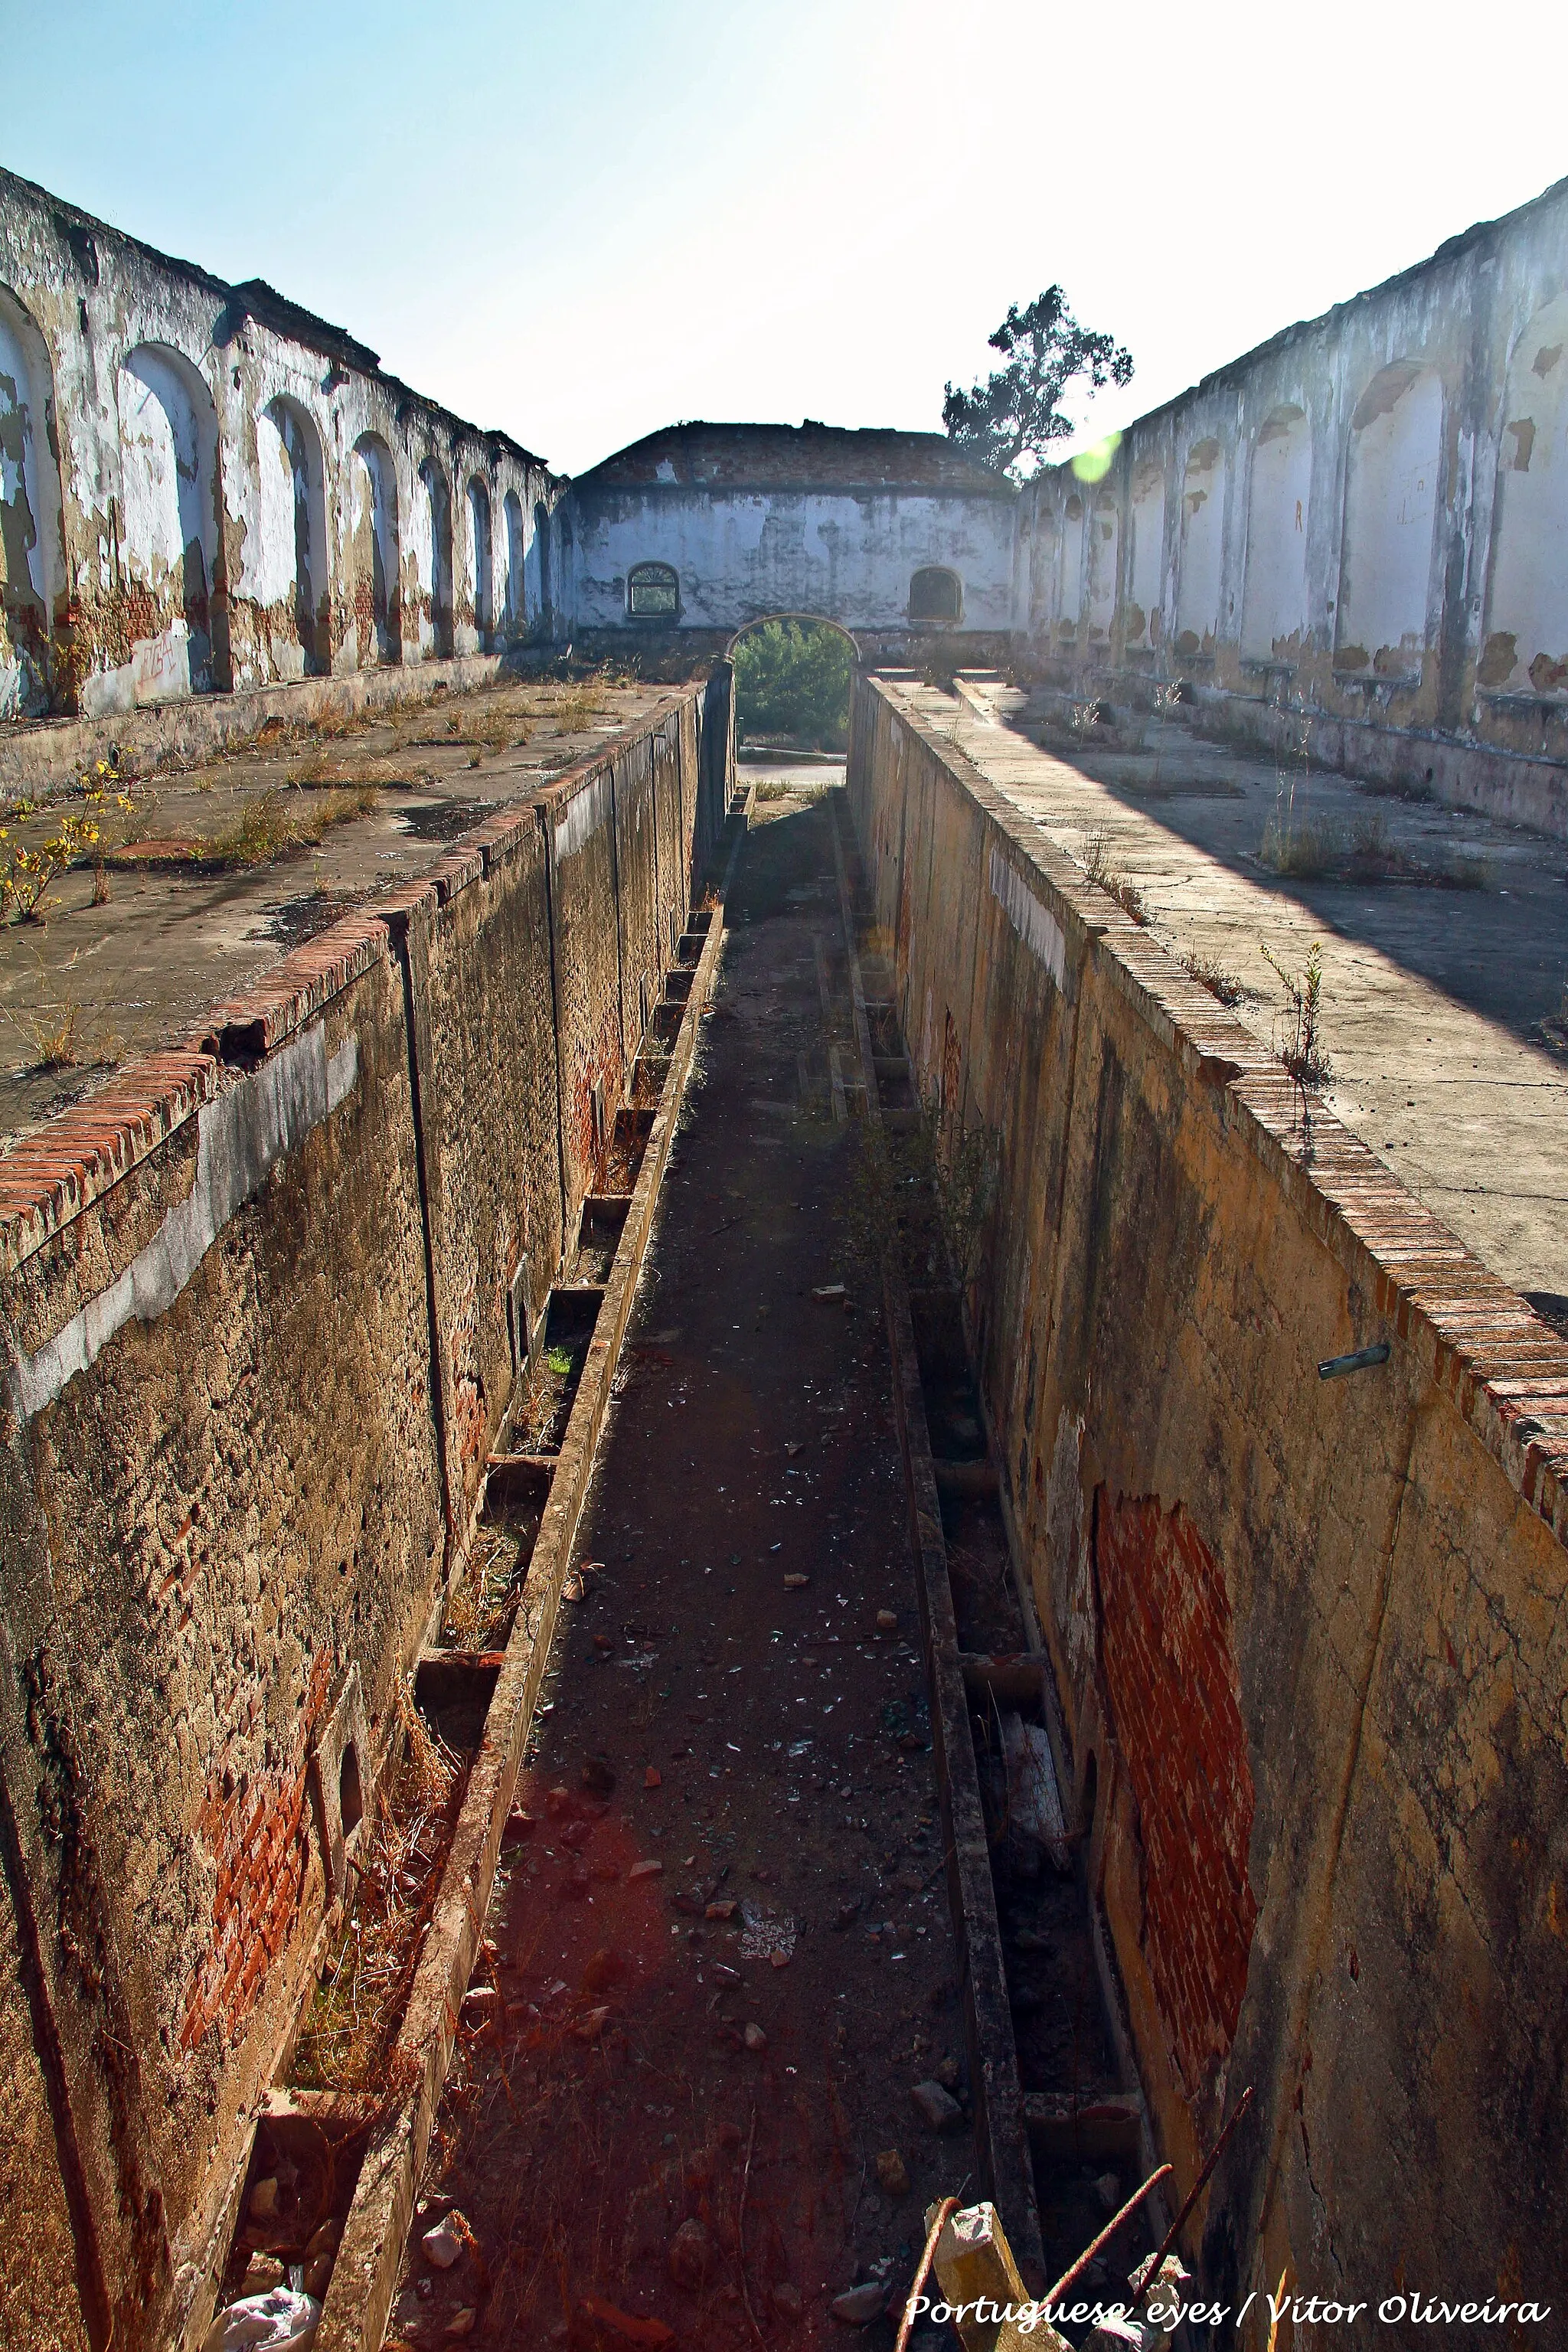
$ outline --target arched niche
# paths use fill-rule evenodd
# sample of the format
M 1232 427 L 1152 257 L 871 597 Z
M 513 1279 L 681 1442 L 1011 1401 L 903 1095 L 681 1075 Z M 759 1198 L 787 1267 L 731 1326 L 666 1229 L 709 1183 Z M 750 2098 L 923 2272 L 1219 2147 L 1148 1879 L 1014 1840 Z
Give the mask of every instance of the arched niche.
M 367 432 L 356 440 L 350 458 L 348 514 L 351 586 L 356 661 L 359 667 L 397 663 L 401 657 L 399 574 L 400 559 L 395 467 L 388 446 L 377 434 Z
M 1061 533 L 1057 607 L 1057 636 L 1068 643 L 1076 640 L 1082 617 L 1084 584 L 1084 546 L 1087 516 L 1084 498 L 1075 490 L 1068 495 L 1065 504 Z
M 29 314 L 8 289 L 0 285 L 0 718 L 38 715 L 49 707 L 52 622 L 62 573 L 61 507 L 58 469 L 49 444 L 54 380 L 46 344 Z
M 1124 639 L 1129 647 L 1153 646 L 1162 640 L 1161 618 L 1164 507 L 1164 477 L 1161 467 L 1147 459 L 1133 470 L 1130 520 L 1131 542 L 1128 560 L 1128 603 L 1124 617 Z
M 513 629 L 521 626 L 525 617 L 525 587 L 526 533 L 522 504 L 516 491 L 509 488 L 503 499 L 503 524 L 506 562 L 506 572 L 503 608 L 505 623 Z
M 467 560 L 468 579 L 472 593 L 474 623 L 482 649 L 488 649 L 494 629 L 492 512 L 488 486 L 477 474 L 469 478 L 466 493 Z
M 1263 421 L 1252 448 L 1240 649 L 1245 657 L 1260 660 L 1293 656 L 1306 630 L 1306 535 L 1311 459 L 1310 427 L 1301 406 L 1289 403 L 1277 405 Z
M 542 500 L 534 505 L 534 547 L 537 554 L 540 614 L 547 626 L 552 621 L 553 611 L 553 587 L 550 541 L 550 521 L 548 507 Z
M 1342 673 L 1399 678 L 1419 677 L 1429 635 L 1434 541 L 1438 500 L 1444 399 L 1441 378 L 1418 360 L 1401 360 L 1382 370 L 1366 388 L 1352 415 L 1348 453 L 1334 664 Z
M 330 667 L 330 615 L 324 486 L 321 443 L 314 422 L 298 402 L 279 394 L 257 417 L 257 433 L 260 484 L 259 545 L 252 573 L 256 596 L 263 605 L 273 673 L 285 678 L 325 673 Z
M 216 532 L 217 430 L 209 387 L 194 363 L 173 347 L 147 341 L 128 352 L 118 371 L 118 396 L 121 467 L 120 560 L 136 700 L 148 702 L 211 690 L 225 680 L 215 676 L 213 603 Z
M 416 547 L 421 604 L 419 636 L 421 655 L 445 657 L 452 652 L 452 526 L 451 496 L 446 475 L 438 460 L 427 456 L 418 469 L 420 520 Z
M 1029 626 L 1033 632 L 1047 631 L 1054 618 L 1060 564 L 1060 523 L 1053 509 L 1042 505 L 1037 511 L 1029 555 L 1028 602 Z
M 1567 291 L 1535 313 L 1515 344 L 1509 369 L 1493 526 L 1491 568 L 1486 629 L 1477 674 L 1479 686 L 1493 691 L 1556 697 L 1568 695 L 1568 295 Z
M 1120 508 L 1113 491 L 1102 490 L 1095 498 L 1089 514 L 1089 547 L 1087 632 L 1089 642 L 1103 646 L 1109 641 L 1116 607 L 1117 579 L 1121 526 Z
M 1217 438 L 1204 438 L 1189 450 L 1184 475 L 1177 581 L 1175 652 L 1187 657 L 1210 649 L 1218 630 L 1222 570 L 1226 468 L 1223 450 Z

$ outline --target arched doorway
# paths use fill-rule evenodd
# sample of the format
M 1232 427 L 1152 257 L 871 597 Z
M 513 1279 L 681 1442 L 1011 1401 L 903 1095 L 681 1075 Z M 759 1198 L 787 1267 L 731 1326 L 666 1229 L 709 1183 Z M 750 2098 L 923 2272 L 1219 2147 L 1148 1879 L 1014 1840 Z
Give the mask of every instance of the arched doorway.
M 777 613 L 749 623 L 731 638 L 726 654 L 734 666 L 737 739 L 795 752 L 837 755 L 847 749 L 850 691 L 859 653 L 854 638 L 841 625 L 818 614 Z
M 467 489 L 467 518 L 468 576 L 473 605 L 473 623 L 481 652 L 490 650 L 494 627 L 493 569 L 491 505 L 487 484 L 477 475 L 469 478 Z

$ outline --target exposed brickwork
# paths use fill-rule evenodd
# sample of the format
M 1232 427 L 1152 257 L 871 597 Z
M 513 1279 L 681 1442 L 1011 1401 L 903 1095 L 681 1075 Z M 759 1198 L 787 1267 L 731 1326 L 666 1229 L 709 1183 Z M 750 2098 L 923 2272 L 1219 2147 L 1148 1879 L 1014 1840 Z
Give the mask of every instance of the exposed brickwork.
M 1214 2067 L 1228 2054 L 1243 1998 L 1257 1908 L 1247 1869 L 1255 1798 L 1238 1701 L 1229 1601 L 1222 1571 L 1180 1505 L 1167 1513 L 1156 1497 L 1112 1498 L 1102 1487 L 1094 1500 L 1094 1554 L 1100 1618 L 1100 1662 L 1120 1750 L 1138 1804 L 1145 1868 L 1144 1950 L 1171 2045 L 1190 2097 L 1198 2095 Z
M 232 2042 L 256 2002 L 268 1969 L 284 1949 L 293 1931 L 309 1872 L 310 1847 L 307 1806 L 308 1750 L 331 1684 L 331 1660 L 324 1654 L 313 1664 L 290 1752 L 274 1771 L 236 1777 L 228 1758 L 215 1765 L 195 1832 L 217 1864 L 210 1948 L 184 1997 L 178 2036 L 182 2052 L 190 2053 L 216 2023 L 226 2041 Z M 247 1730 L 261 1710 L 264 1694 L 258 1686 L 248 1704 Z
M 0 1266 L 9 1272 L 158 1147 L 216 1090 L 217 1065 L 210 1051 L 186 1050 L 150 1055 L 132 1065 L 112 1084 L 26 1138 L 0 1160 Z

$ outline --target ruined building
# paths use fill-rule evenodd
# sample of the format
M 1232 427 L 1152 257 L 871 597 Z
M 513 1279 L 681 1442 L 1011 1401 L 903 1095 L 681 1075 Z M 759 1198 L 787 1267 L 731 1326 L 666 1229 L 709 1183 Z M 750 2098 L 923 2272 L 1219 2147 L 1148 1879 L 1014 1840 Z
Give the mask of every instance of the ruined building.
M 1244 2083 L 1254 2090 L 1183 2250 L 1215 2293 L 1234 2301 L 1285 2271 L 1363 2295 L 1451 2282 L 1515 2300 L 1567 2275 L 1568 1284 L 1557 1276 L 1567 1148 L 1494 1251 L 1458 1236 L 1188 966 L 1155 941 L 1123 878 L 1052 833 L 1054 795 L 1076 790 L 1035 720 L 1132 743 L 1155 710 L 1210 744 L 1369 782 L 1435 825 L 1530 829 L 1519 853 L 1547 889 L 1568 833 L 1568 182 L 1139 420 L 1107 464 L 1048 468 L 1022 491 L 979 472 L 937 435 L 679 425 L 568 482 L 498 433 L 480 433 L 380 371 L 375 354 L 258 281 L 230 287 L 0 174 L 0 787 L 14 827 L 98 762 L 175 779 L 226 747 L 450 705 L 450 806 L 417 861 L 377 832 L 324 927 L 295 899 L 235 983 L 129 1007 L 119 1056 L 61 1088 L 14 1073 L 0 1153 L 0 2346 L 195 2347 L 219 2299 L 259 2129 L 293 2049 L 375 1791 L 403 1753 L 416 1696 L 480 1692 L 468 1784 L 373 2115 L 356 2111 L 320 2349 L 380 2342 L 723 922 L 721 879 L 736 836 L 727 655 L 751 624 L 778 613 L 835 623 L 858 652 L 847 793 L 845 916 L 868 1117 L 879 1087 L 909 1090 L 896 1115 L 984 1139 L 961 1342 L 973 1355 L 984 1434 L 962 1477 L 900 1423 L 928 1553 L 942 1469 L 1004 1521 L 1027 1635 L 1015 1678 L 1031 1676 L 1123 2064 L 1127 2146 L 1186 2189 Z M 1027 2243 L 1028 2140 L 1061 2124 L 1018 2091 L 994 1918 L 964 1915 L 979 2184 Z M 459 703 L 469 688 L 552 677 L 568 646 L 627 666 L 591 710 L 556 701 L 482 806 Z M 447 1638 L 487 1508 L 514 1509 L 532 1548 L 502 1638 Z M 565 1436 L 544 1451 L 510 1447 L 507 1414 L 543 1347 L 580 1382 Z M 933 1708 L 985 1683 L 954 1635 L 927 1622 Z M 1522 1051 L 1538 1094 L 1560 1104 L 1568 996 Z M 149 894 L 201 866 L 185 837 L 125 846 Z M 1477 1128 L 1477 1187 L 1505 1162 L 1513 1129 Z M 1500 893 L 1477 962 L 1514 952 Z

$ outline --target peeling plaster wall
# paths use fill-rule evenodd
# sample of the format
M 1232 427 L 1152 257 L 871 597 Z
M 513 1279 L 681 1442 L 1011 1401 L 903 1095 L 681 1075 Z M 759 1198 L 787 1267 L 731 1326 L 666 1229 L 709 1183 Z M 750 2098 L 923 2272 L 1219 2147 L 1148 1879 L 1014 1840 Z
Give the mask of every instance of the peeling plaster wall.
M 1568 1560 L 1568 1350 L 1324 1111 L 1311 1116 L 1273 1058 L 888 686 L 862 676 L 855 688 L 848 785 L 866 876 L 920 1089 L 986 1145 L 994 1181 L 966 1305 L 1013 1536 L 1051 1655 L 1088 1859 L 1158 2141 L 1184 2190 L 1243 2084 L 1258 2096 L 1188 2236 L 1204 2289 L 1232 2304 L 1289 2273 L 1302 2293 L 1552 2298 L 1568 2265 L 1560 2174 L 1568 2116 L 1561 2053 L 1568 2034 L 1568 1723 L 1563 1704 Z M 1377 1370 L 1323 1382 L 1318 1361 L 1380 1339 L 1392 1352 Z M 1260 2294 L 1243 2341 L 1261 2347 L 1269 2331 Z M 1331 2352 L 1343 2328 L 1293 2334 Z M 1430 2331 L 1388 2328 L 1391 2346 Z
M 1311 757 L 1568 835 L 1568 591 L 1561 551 L 1568 519 L 1568 182 L 1516 212 L 1451 240 L 1427 261 L 1314 320 L 1292 327 L 1129 428 L 1101 488 L 1087 494 L 1068 464 L 1046 469 L 1026 490 L 1018 520 L 1035 548 L 1014 614 L 1019 660 L 1055 686 L 1143 701 L 1154 683 L 1181 677 L 1195 688 L 1204 723 L 1275 749 L 1306 743 Z M 1088 503 L 1107 497 L 1122 519 L 1111 604 L 1077 546 Z M 1055 572 L 1039 552 L 1056 542 L 1064 555 Z
M 1004 633 L 1011 624 L 1015 505 L 1010 497 L 726 489 L 655 486 L 640 490 L 577 485 L 564 502 L 573 530 L 573 584 L 568 609 L 573 628 L 604 630 L 629 627 L 627 578 L 634 565 L 653 560 L 671 566 L 679 576 L 679 627 L 731 632 L 773 614 L 816 614 L 858 632 L 909 630 L 910 584 L 915 572 L 931 565 L 956 572 L 963 588 L 959 633 Z
M 535 535 L 559 488 L 541 462 L 500 434 L 482 434 L 381 372 L 373 352 L 263 289 L 234 287 L 145 247 L 12 175 L 0 173 L 0 717 L 112 713 L 143 703 L 452 652 L 501 650 L 544 627 Z M 483 488 L 486 545 L 450 529 L 452 482 Z M 447 488 L 445 575 L 437 581 L 422 469 Z M 486 572 L 495 619 L 487 628 L 476 615 Z

